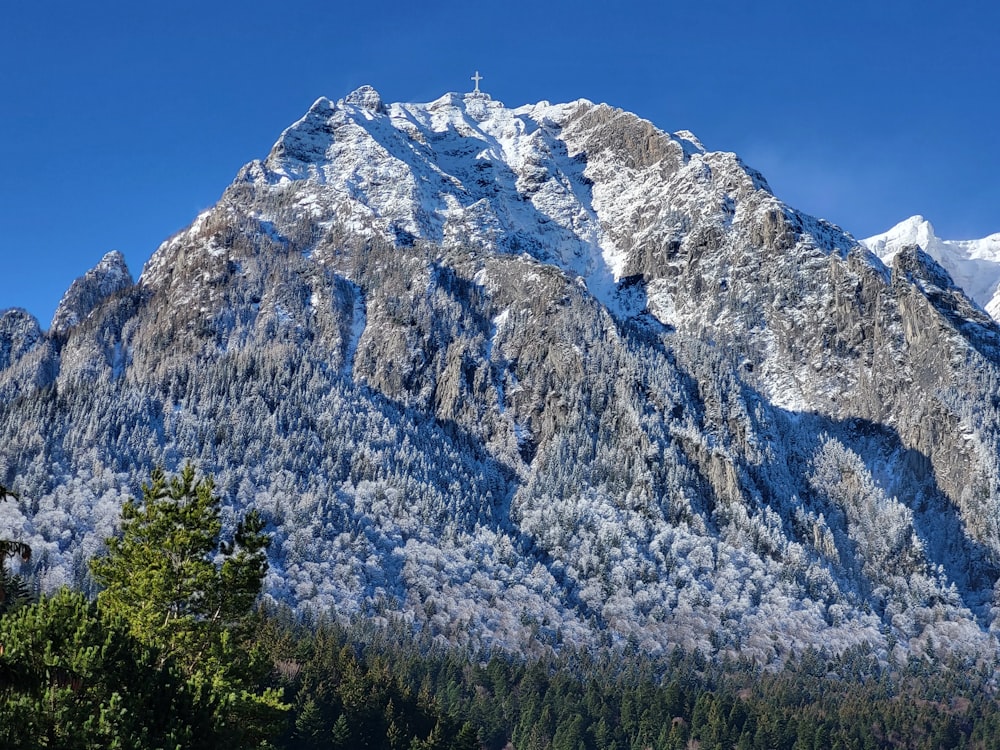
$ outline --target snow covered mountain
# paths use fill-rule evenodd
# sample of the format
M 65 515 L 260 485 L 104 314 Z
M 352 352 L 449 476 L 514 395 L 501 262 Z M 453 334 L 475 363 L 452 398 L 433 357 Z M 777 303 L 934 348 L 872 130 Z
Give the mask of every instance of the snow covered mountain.
M 976 240 L 944 240 L 936 236 L 933 226 L 924 217 L 916 215 L 898 224 L 885 233 L 862 240 L 863 244 L 888 264 L 903 247 L 918 245 L 946 270 L 958 286 L 962 288 L 969 297 L 982 307 L 996 320 L 1000 311 L 1000 233 Z
M 43 585 L 88 584 L 85 561 L 113 529 L 119 505 L 158 462 L 170 470 L 189 458 L 214 475 L 228 504 L 262 508 L 275 535 L 269 595 L 301 607 L 380 616 L 394 613 L 452 643 L 521 650 L 630 642 L 656 653 L 677 645 L 769 661 L 812 645 L 836 650 L 865 642 L 886 653 L 996 652 L 1000 567 L 1000 377 L 1000 329 L 929 254 L 909 245 L 883 261 L 836 226 L 788 208 L 735 154 L 709 151 L 688 131 L 669 134 L 632 114 L 586 101 L 508 108 L 487 96 L 450 94 L 428 104 L 388 104 L 365 86 L 338 102 L 320 99 L 282 135 L 266 158 L 246 165 L 217 204 L 154 252 L 136 283 L 112 255 L 70 289 L 47 333 L 22 310 L 0 313 L 0 479 L 21 492 L 22 504 L 0 506 L 0 532 L 23 536 L 35 549 Z

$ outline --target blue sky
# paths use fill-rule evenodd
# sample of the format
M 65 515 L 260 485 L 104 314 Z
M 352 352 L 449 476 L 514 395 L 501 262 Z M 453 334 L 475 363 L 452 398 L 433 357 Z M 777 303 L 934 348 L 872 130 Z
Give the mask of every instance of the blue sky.
M 880 232 L 912 214 L 923 213 L 943 237 L 960 240 L 1000 232 L 1000 44 L 1000 6 L 969 1 L 789 2 L 688 1 L 495 3 L 491 2 L 295 2 L 283 7 L 273 2 L 34 2 L 8 3 L 0 30 L 0 308 L 24 306 L 47 325 L 65 288 L 111 249 L 122 250 L 135 277 L 157 246 L 214 202 L 244 163 L 265 156 L 277 136 L 322 94 L 335 99 L 368 82 L 388 101 L 429 101 L 448 91 L 468 91 L 476 68 L 485 76 L 481 88 L 508 105 L 586 98 L 636 112 L 666 130 L 690 129 L 711 149 L 734 151 L 765 174 L 777 195 L 793 206 L 836 222 L 859 238 Z

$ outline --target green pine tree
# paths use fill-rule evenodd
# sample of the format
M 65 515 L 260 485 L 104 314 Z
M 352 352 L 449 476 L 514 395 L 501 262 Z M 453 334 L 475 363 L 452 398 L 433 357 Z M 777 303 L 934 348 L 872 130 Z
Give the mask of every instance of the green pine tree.
M 0 675 L 7 677 L 0 689 L 0 745 L 6 749 L 47 747 L 72 748 L 116 747 L 122 750 L 158 747 L 214 748 L 211 709 L 185 688 L 184 679 L 175 669 L 157 667 L 156 653 L 136 642 L 123 623 L 104 619 L 82 594 L 65 589 L 0 619 L 0 642 L 5 646 L 0 659 Z
M 347 718 L 345 714 L 341 714 L 335 722 L 331 731 L 331 745 L 334 750 L 345 750 L 350 747 L 352 747 L 350 727 Z
M 161 469 L 153 470 L 150 484 L 143 486 L 141 502 L 130 500 L 123 505 L 121 535 L 107 540 L 107 555 L 90 561 L 94 579 L 105 588 L 98 594 L 98 605 L 104 616 L 121 618 L 137 640 L 157 650 L 161 665 L 176 664 L 189 681 L 190 689 L 212 703 L 220 732 L 249 747 L 276 733 L 277 723 L 287 709 L 276 690 L 258 690 L 257 685 L 269 669 L 261 650 L 252 647 L 254 608 L 267 568 L 266 551 L 271 539 L 264 533 L 264 521 L 256 511 L 250 511 L 238 525 L 231 540 L 221 540 L 221 503 L 210 477 L 198 478 L 190 463 L 179 475 L 168 478 Z

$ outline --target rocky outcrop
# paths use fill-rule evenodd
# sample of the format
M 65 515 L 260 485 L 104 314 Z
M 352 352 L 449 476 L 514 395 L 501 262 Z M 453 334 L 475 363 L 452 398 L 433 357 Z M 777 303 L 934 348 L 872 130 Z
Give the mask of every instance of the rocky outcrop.
M 64 295 L 55 312 L 50 328 L 51 333 L 57 337 L 64 337 L 104 301 L 111 296 L 132 286 L 134 282 L 129 272 L 123 255 L 116 250 L 106 254 L 96 266 L 74 282 Z
M 43 333 L 36 318 L 26 311 L 21 309 L 9 309 L 0 313 L 0 371 L 5 370 L 42 342 Z

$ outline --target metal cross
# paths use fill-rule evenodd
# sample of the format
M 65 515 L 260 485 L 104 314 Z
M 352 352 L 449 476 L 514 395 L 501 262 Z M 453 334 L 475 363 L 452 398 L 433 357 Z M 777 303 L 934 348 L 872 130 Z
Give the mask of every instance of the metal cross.
M 471 78 L 475 83 L 475 88 L 473 93 L 480 93 L 479 83 L 482 79 L 477 69 L 475 75 Z

